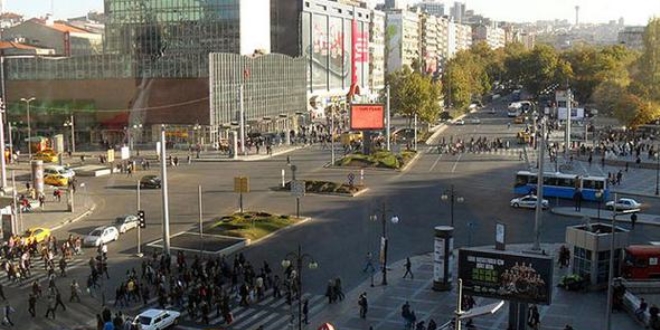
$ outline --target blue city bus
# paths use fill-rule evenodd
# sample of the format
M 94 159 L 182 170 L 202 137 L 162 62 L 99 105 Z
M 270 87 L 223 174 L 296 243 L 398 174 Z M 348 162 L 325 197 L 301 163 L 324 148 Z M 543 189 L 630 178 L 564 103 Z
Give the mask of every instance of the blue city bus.
M 609 191 L 606 178 L 597 176 L 580 176 L 573 174 L 543 172 L 543 193 L 544 197 L 555 197 L 569 199 L 573 198 L 577 187 L 581 190 L 583 200 L 596 201 L 596 192 L 602 190 L 601 202 L 609 199 Z M 536 192 L 537 186 L 537 173 L 528 171 L 519 171 L 516 175 L 514 187 L 514 193 L 521 195 L 529 194 Z

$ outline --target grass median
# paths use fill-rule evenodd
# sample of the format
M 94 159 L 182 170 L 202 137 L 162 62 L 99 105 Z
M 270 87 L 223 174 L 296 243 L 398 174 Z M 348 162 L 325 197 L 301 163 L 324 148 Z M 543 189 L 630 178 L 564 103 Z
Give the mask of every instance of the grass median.
M 244 238 L 252 240 L 257 240 L 279 230 L 292 225 L 303 219 L 285 215 L 278 215 L 260 211 L 248 211 L 246 212 L 238 212 L 231 215 L 218 218 L 214 220 L 208 231 L 213 234 L 223 235 L 233 237 Z

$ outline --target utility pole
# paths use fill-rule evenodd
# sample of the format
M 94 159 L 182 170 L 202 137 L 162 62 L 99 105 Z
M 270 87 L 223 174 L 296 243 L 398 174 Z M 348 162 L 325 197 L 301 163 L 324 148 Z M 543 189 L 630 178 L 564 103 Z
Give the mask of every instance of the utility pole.
M 165 131 L 165 127 L 164 124 L 161 128 L 161 186 L 162 192 L 163 214 L 163 251 L 166 255 L 170 255 L 170 239 L 169 216 L 168 193 L 167 166 L 166 146 Z
M 246 153 L 245 142 L 245 119 L 244 96 L 244 85 L 241 84 L 239 87 L 239 113 L 240 117 L 239 122 L 240 128 L 239 126 L 240 136 L 241 150 L 241 154 L 245 154 Z
M 534 242 L 532 250 L 539 251 L 540 249 L 540 230 L 539 232 L 541 218 L 542 214 L 543 204 L 542 205 L 543 197 L 543 183 L 544 161 L 544 155 L 546 148 L 546 142 L 545 140 L 547 128 L 546 124 L 547 122 L 546 118 L 544 117 L 541 122 L 542 126 L 542 135 L 540 139 L 540 144 L 537 151 L 538 159 L 537 189 L 537 200 L 535 213 L 534 230 Z M 537 139 L 536 135 L 534 139 Z M 536 133 L 536 128 L 534 130 Z
M 391 123 L 390 122 L 391 115 L 390 100 L 390 84 L 386 85 L 386 138 L 386 149 L 387 151 L 391 151 L 390 138 Z

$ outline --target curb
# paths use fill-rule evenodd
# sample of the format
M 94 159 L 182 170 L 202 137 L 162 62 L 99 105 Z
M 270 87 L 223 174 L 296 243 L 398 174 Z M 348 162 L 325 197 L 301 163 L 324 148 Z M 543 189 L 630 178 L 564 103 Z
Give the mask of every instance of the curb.
M 276 156 L 285 154 L 308 147 L 308 144 L 303 146 L 297 146 L 289 148 L 286 150 L 281 150 L 273 153 L 269 155 L 267 154 L 250 155 L 244 156 L 239 156 L 235 159 L 228 156 L 225 158 L 195 158 L 191 160 L 194 162 L 204 163 L 215 162 L 245 162 L 258 161 L 270 159 Z
M 575 218 L 584 218 L 586 217 L 592 220 L 599 221 L 612 221 L 612 217 L 605 217 L 601 216 L 600 218 L 596 215 L 592 217 L 585 214 L 583 215 L 579 215 L 572 212 L 567 212 L 557 211 L 556 208 L 551 208 L 550 212 L 557 215 Z M 655 226 L 660 226 L 660 216 L 657 215 L 645 214 L 651 217 L 655 216 L 655 219 L 659 221 L 653 221 L 646 219 L 638 219 L 636 223 Z M 616 221 L 622 223 L 631 223 L 631 220 L 627 217 L 617 217 Z M 600 211 L 603 214 L 611 214 L 613 211 L 604 209 Z
M 62 228 L 67 225 L 77 222 L 88 216 L 95 211 L 96 207 L 96 203 L 93 203 L 91 207 L 87 210 L 78 216 L 71 219 L 69 219 L 62 221 L 57 225 L 53 227 L 50 228 L 51 232 Z

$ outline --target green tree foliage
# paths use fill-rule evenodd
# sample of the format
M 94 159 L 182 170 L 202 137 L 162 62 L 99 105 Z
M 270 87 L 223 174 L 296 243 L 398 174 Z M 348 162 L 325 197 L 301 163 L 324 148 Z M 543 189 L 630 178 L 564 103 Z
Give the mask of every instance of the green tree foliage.
M 655 18 L 650 20 L 645 30 L 643 37 L 644 49 L 638 62 L 638 69 L 636 77 L 648 90 L 645 92 L 651 100 L 660 101 L 660 18 Z
M 416 71 L 412 71 L 409 67 L 405 66 L 403 68 L 387 76 L 387 82 L 390 87 L 390 103 L 393 113 L 399 114 L 412 119 L 416 113 L 418 119 L 424 122 L 434 122 L 439 114 L 440 110 L 439 102 L 441 94 L 441 85 L 433 82 L 431 77 L 423 75 Z

